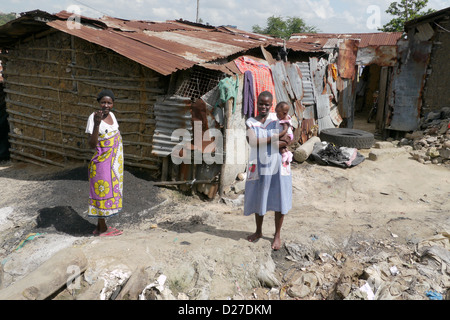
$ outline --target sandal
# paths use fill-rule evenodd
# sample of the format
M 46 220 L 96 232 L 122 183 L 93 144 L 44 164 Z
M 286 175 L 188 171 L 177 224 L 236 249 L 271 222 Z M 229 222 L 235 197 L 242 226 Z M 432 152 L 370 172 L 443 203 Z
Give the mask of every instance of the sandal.
M 124 232 L 115 228 L 110 227 L 108 228 L 112 231 L 102 233 L 98 236 L 117 236 L 122 234 Z

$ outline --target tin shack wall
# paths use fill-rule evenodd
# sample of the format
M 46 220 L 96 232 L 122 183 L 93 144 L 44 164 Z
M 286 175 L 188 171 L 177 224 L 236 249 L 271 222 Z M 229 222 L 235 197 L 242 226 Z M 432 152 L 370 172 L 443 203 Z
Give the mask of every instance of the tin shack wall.
M 450 100 L 449 87 L 450 79 L 449 64 L 450 42 L 450 32 L 445 30 L 450 30 L 450 20 L 443 20 L 439 22 L 439 26 L 434 24 L 434 33 L 432 38 L 433 44 L 430 61 L 427 70 L 427 77 L 423 97 L 423 113 L 425 114 L 433 110 L 440 110 L 444 107 L 450 107 Z

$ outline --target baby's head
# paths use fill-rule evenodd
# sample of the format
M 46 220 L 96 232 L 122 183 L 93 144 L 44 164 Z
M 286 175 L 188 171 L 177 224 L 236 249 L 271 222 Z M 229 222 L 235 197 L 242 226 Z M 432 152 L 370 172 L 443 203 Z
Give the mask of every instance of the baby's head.
M 289 113 L 290 107 L 286 102 L 279 102 L 276 106 L 275 111 L 278 119 L 281 120 L 285 119 Z

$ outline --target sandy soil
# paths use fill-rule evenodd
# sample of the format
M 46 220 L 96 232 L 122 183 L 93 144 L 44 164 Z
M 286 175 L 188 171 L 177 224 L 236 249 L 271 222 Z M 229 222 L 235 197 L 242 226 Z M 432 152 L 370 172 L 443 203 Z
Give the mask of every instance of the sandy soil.
M 255 243 L 247 242 L 246 237 L 254 231 L 254 218 L 242 215 L 242 195 L 225 195 L 229 199 L 235 199 L 234 204 L 217 197 L 211 201 L 184 194 L 172 189 L 152 186 L 150 179 L 138 171 L 126 171 L 124 182 L 124 212 L 110 224 L 125 231 L 120 237 L 92 237 L 95 222 L 86 218 L 88 185 L 86 167 L 72 167 L 68 169 L 40 168 L 32 165 L 4 163 L 0 171 L 0 258 L 2 269 L 0 288 L 5 288 L 29 274 L 57 252 L 69 247 L 81 248 L 90 263 L 84 277 L 91 280 L 106 270 L 120 269 L 132 273 L 139 268 L 144 268 L 149 275 L 149 282 L 159 274 L 167 275 L 167 284 L 175 298 L 187 297 L 191 299 L 268 299 L 274 287 L 278 298 L 293 298 L 285 293 L 289 281 L 288 276 L 292 270 L 305 270 L 305 260 L 311 262 L 326 255 L 338 260 L 337 256 L 355 260 L 364 253 L 366 257 L 385 251 L 413 252 L 420 241 L 450 229 L 450 168 L 438 165 L 426 165 L 413 161 L 406 150 L 376 161 L 366 160 L 358 166 L 346 169 L 330 166 L 321 166 L 309 161 L 293 164 L 293 208 L 285 218 L 282 233 L 283 248 L 277 251 L 270 250 L 274 226 L 273 213 L 268 212 L 263 225 L 264 237 Z M 303 248 L 303 266 L 293 259 L 288 244 L 294 244 Z M 30 232 L 40 234 L 18 249 L 19 244 Z M 311 299 L 330 298 L 316 293 Z M 366 157 L 370 150 L 361 150 Z

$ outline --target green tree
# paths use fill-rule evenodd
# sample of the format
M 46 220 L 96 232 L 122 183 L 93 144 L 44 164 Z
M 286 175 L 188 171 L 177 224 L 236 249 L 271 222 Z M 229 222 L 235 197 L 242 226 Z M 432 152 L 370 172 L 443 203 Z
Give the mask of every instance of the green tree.
M 399 32 L 404 30 L 404 26 L 405 22 L 428 14 L 433 12 L 436 10 L 430 9 L 426 11 L 420 11 L 427 6 L 428 0 L 402 0 L 399 2 L 392 2 L 386 12 L 394 16 L 392 20 L 386 24 L 378 30 L 385 32 Z
M 10 21 L 15 19 L 16 18 L 16 14 L 14 13 L 0 13 L 0 25 L 2 25 Z
M 272 16 L 268 18 L 266 23 L 267 25 L 264 29 L 258 25 L 254 25 L 251 30 L 256 33 L 269 35 L 280 38 L 285 39 L 289 39 L 292 34 L 297 33 L 317 33 L 319 30 L 314 26 L 308 26 L 301 18 L 295 17 L 288 17 L 286 20 L 281 17 Z

